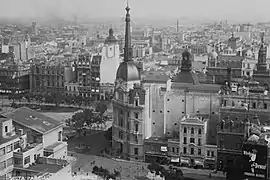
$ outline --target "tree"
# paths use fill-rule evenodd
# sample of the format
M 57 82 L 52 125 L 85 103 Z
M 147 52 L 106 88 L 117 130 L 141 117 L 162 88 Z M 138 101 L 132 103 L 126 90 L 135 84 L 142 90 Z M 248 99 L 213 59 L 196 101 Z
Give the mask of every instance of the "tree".
M 76 130 L 76 132 L 78 135 L 79 136 L 80 136 L 84 126 L 85 122 L 85 117 L 83 112 L 78 112 L 74 114 L 71 118 L 66 121 L 67 125 L 68 126 Z
M 100 113 L 100 115 L 102 115 L 103 117 L 103 115 L 107 110 L 108 107 L 107 106 L 106 102 L 103 100 L 101 100 L 96 106 L 95 111 Z

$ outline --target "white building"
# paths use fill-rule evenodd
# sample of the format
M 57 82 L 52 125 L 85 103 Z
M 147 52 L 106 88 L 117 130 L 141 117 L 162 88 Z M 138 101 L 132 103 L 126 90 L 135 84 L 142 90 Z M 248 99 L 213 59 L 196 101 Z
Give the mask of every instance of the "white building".
M 119 45 L 116 38 L 113 35 L 113 31 L 111 28 L 109 31 L 109 36 L 108 36 L 102 49 L 102 53 L 103 59 L 101 60 L 100 69 L 100 83 L 107 83 L 114 84 L 114 82 L 116 78 L 116 73 L 119 66 L 121 62 L 120 55 Z
M 179 124 L 180 132 L 180 144 L 181 162 L 188 162 L 189 165 L 194 166 L 204 166 L 205 147 L 206 141 L 207 123 L 207 119 L 205 119 L 198 117 L 197 117 L 186 116 L 181 119 Z

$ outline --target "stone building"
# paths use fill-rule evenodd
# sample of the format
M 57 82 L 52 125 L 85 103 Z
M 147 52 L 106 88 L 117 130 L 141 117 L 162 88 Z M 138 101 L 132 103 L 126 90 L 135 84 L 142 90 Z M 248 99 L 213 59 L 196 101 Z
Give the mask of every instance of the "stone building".
M 144 90 L 143 85 L 141 82 L 139 70 L 132 59 L 131 34 L 130 29 L 130 16 L 129 11 L 130 9 L 127 5 L 126 10 L 126 25 L 125 40 L 124 57 L 124 61 L 120 65 L 118 69 L 116 74 L 115 89 L 115 95 L 113 99 L 113 119 L 112 132 L 113 136 L 112 147 L 114 155 L 126 159 L 144 161 L 144 139 L 151 136 L 151 125 L 149 119 L 148 105 L 149 105 L 147 94 L 147 90 Z

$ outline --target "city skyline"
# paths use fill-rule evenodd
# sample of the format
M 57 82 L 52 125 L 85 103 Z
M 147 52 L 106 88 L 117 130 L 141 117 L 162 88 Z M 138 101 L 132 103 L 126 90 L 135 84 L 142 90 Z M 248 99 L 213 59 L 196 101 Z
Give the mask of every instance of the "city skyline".
M 129 5 L 130 3 L 132 17 L 137 18 L 143 18 L 147 17 L 153 19 L 175 18 L 188 17 L 186 18 L 216 20 L 221 19 L 241 21 L 248 21 L 252 22 L 257 21 L 270 21 L 268 17 L 270 14 L 267 10 L 267 8 L 270 3 L 266 0 L 261 0 L 260 3 L 253 0 L 240 0 L 236 1 L 230 0 L 225 1 L 219 0 L 208 0 L 204 1 L 198 0 L 191 0 L 187 1 L 181 0 L 171 0 L 167 1 L 161 0 L 149 0 L 145 1 L 139 0 L 129 0 Z M 45 0 L 47 1 L 27 0 L 22 1 L 14 0 L 5 1 L 1 0 L 2 7 L 7 7 L 0 11 L 0 16 L 3 18 L 37 18 L 45 18 L 56 17 L 72 19 L 87 18 L 119 18 L 124 17 L 125 13 L 124 8 L 126 5 L 126 0 L 119 0 L 115 1 L 107 0 L 101 0 L 97 1 L 91 0 L 79 0 L 75 1 L 67 0 Z

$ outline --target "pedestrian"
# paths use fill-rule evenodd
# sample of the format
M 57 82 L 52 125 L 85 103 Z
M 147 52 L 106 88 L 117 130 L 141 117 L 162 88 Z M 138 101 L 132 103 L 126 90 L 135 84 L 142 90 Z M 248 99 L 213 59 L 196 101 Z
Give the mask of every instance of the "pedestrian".
M 211 171 L 209 174 L 209 178 L 211 178 Z

